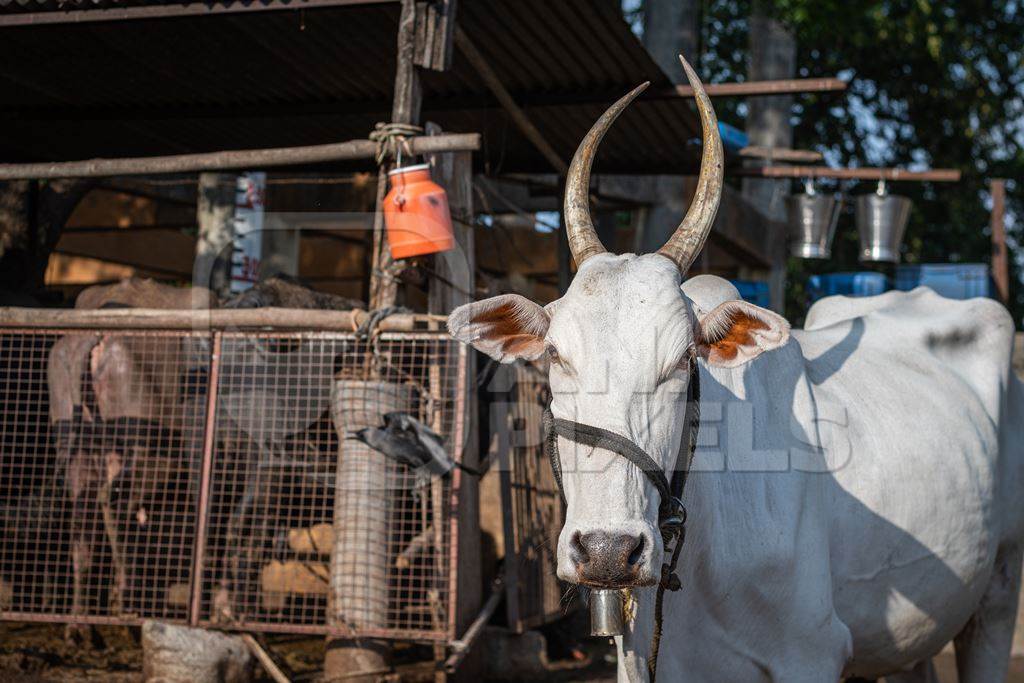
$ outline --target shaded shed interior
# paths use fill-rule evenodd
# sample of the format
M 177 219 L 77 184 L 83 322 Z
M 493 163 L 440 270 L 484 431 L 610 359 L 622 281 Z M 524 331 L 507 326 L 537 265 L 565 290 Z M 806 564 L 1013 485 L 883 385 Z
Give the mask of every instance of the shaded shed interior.
M 0 3 L 0 119 L 5 131 L 0 142 L 2 160 L 16 162 L 152 155 L 317 144 L 366 137 L 376 122 L 389 120 L 395 67 L 395 43 L 400 3 L 390 2 L 294 9 L 273 0 L 246 12 L 108 21 L 82 20 L 107 9 L 141 3 L 21 3 L 5 0 Z M 694 139 L 699 124 L 688 100 L 657 95 L 671 83 L 629 29 L 614 1 L 468 0 L 459 4 L 458 22 L 558 154 L 568 161 L 582 136 L 609 103 L 639 83 L 650 79 L 654 94 L 633 104 L 608 136 L 596 166 L 598 172 L 694 173 L 700 158 Z M 423 118 L 453 132 L 482 132 L 484 147 L 474 158 L 479 168 L 491 174 L 550 171 L 548 163 L 514 126 L 466 59 L 456 50 L 450 72 L 423 72 Z M 27 16 L 52 21 L 61 15 L 69 22 L 22 26 Z M 195 4 L 144 3 L 146 7 L 194 8 Z M 335 169 L 367 169 L 370 161 Z

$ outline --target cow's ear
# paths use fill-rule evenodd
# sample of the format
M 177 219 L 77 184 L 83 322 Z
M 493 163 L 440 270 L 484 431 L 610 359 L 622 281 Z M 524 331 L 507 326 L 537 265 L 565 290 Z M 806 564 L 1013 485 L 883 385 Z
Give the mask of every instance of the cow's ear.
M 448 330 L 455 339 L 472 345 L 478 350 L 503 363 L 510 363 L 516 360 L 533 360 L 544 354 L 544 340 L 550 320 L 548 313 L 539 305 L 519 295 L 507 294 L 457 307 L 448 317 Z
M 782 317 L 775 313 L 741 300 L 732 300 L 720 304 L 698 320 L 697 341 L 698 352 L 709 364 L 727 368 L 736 367 L 757 357 L 762 353 L 782 346 L 789 340 L 790 324 Z

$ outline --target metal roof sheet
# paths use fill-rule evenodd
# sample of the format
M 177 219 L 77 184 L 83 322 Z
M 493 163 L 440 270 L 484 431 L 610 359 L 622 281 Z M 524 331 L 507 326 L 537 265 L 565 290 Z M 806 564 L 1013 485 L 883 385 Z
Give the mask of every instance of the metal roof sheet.
M 37 25 L 3 26 L 3 17 L 22 12 L 61 12 L 70 7 L 149 6 L 176 7 L 172 4 L 116 0 L 0 0 L 0 161 L 38 161 L 163 154 L 313 144 L 363 137 L 390 114 L 399 5 L 394 2 L 280 11 Z M 588 128 L 610 102 L 645 79 L 666 87 L 671 84 L 627 27 L 614 0 L 462 0 L 457 19 L 513 95 L 558 153 L 568 160 Z M 469 64 L 456 52 L 450 72 L 425 72 L 423 117 L 450 131 L 484 133 L 484 147 L 476 160 L 491 172 L 550 171 L 543 158 L 517 130 Z M 686 100 L 650 98 L 635 102 L 607 137 L 596 165 L 599 172 L 693 172 L 700 150 L 689 146 L 699 123 Z

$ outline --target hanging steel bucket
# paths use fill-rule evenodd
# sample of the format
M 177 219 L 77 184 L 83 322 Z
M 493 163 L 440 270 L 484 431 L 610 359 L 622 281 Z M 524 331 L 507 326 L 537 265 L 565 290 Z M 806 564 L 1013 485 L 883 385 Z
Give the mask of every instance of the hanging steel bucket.
M 830 257 L 832 243 L 842 204 L 842 200 L 834 196 L 816 194 L 809 182 L 805 194 L 794 195 L 787 198 L 787 210 L 792 238 L 790 250 L 792 255 L 797 257 L 826 259 Z
M 911 199 L 901 196 L 886 193 L 884 182 L 880 182 L 878 190 L 873 194 L 859 196 L 856 202 L 855 211 L 860 243 L 860 262 L 889 262 L 898 263 L 900 259 L 900 249 L 912 206 Z

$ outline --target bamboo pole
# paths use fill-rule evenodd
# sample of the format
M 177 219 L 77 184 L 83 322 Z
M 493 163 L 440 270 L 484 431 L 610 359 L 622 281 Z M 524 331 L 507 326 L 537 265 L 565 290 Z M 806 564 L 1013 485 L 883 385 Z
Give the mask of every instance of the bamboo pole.
M 867 180 L 954 182 L 959 182 L 962 173 L 955 169 L 932 169 L 925 171 L 912 171 L 896 168 L 832 168 L 821 166 L 767 166 L 763 167 L 741 168 L 730 171 L 733 175 L 754 177 L 777 178 L 825 178 Z
M 15 164 L 0 164 L 0 180 L 102 177 L 243 169 L 367 159 L 375 159 L 378 147 L 375 141 L 361 139 L 320 145 L 250 150 L 224 151 L 166 156 Z M 425 154 L 456 151 L 472 151 L 480 149 L 480 135 L 475 133 L 427 137 L 419 136 L 408 139 L 413 154 Z
M 284 308 L 187 310 L 145 309 L 46 309 L 6 307 L 0 309 L 0 328 L 133 329 L 212 330 L 253 328 L 283 330 L 304 330 L 342 332 L 352 332 L 369 317 L 364 310 L 340 311 L 293 309 Z M 398 314 L 383 319 L 375 329 L 384 332 L 444 331 L 445 316 L 421 314 Z

